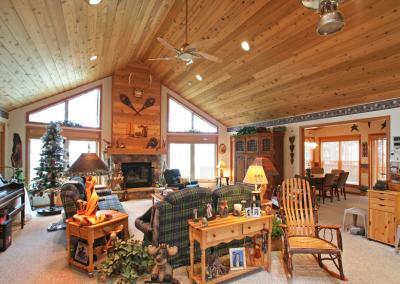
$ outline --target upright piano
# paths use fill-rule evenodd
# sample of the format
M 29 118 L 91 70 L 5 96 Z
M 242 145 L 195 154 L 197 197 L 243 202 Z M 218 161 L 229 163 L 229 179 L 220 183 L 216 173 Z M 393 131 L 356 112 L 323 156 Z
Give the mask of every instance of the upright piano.
M 7 208 L 12 210 L 7 212 L 8 218 L 12 218 L 20 212 L 21 212 L 21 230 L 24 226 L 25 212 L 25 195 L 24 184 L 20 183 L 12 182 L 0 186 L 0 211 Z M 20 203 L 16 206 L 14 206 L 15 202 L 20 197 Z

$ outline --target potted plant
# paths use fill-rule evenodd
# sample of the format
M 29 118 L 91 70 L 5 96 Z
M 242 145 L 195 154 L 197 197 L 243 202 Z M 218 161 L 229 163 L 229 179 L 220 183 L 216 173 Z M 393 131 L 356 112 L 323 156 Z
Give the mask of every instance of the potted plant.
M 271 239 L 272 237 L 271 247 L 272 251 L 278 251 L 282 250 L 282 237 L 284 233 L 282 228 L 280 226 L 282 223 L 281 219 L 277 217 L 275 217 L 272 222 L 273 227 L 272 225 Z
M 360 195 L 365 196 L 367 194 L 368 186 L 362 185 L 359 186 Z
M 148 252 L 147 246 L 144 246 L 141 241 L 131 238 L 125 241 L 117 239 L 113 248 L 108 254 L 106 260 L 97 266 L 100 280 L 104 282 L 111 278 L 114 283 L 135 283 L 137 278 L 141 275 L 149 272 L 154 263 L 153 257 Z

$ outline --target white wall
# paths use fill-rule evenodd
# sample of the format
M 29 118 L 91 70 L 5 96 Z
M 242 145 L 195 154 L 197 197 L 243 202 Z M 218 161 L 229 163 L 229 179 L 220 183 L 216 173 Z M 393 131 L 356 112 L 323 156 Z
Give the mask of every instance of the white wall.
M 300 127 L 305 126 L 309 126 L 327 123 L 349 121 L 349 120 L 366 119 L 376 117 L 386 116 L 390 116 L 390 136 L 391 134 L 390 143 L 391 152 L 393 148 L 393 136 L 400 136 L 400 108 L 396 108 L 392 109 L 364 113 L 331 118 L 309 121 L 299 123 L 295 123 L 286 125 L 287 129 L 284 140 L 284 172 L 285 178 L 293 177 L 296 174 L 300 173 L 301 168 L 299 159 L 300 157 Z M 295 145 L 295 160 L 293 164 L 290 163 L 289 136 L 293 136 L 292 135 L 296 136 Z
M 41 107 L 58 101 L 99 85 L 102 85 L 102 96 L 101 100 L 102 104 L 102 138 L 109 140 L 111 140 L 111 108 L 112 80 L 111 76 L 79 87 L 37 102 L 28 105 L 9 112 L 8 128 L 7 131 L 8 135 L 5 154 L 6 158 L 6 165 L 10 164 L 9 158 L 12 152 L 12 141 L 10 141 L 14 133 L 18 133 L 20 135 L 23 145 L 23 168 L 25 173 L 25 165 L 26 135 L 26 113 Z M 7 171 L 6 175 L 8 179 L 11 175 L 11 171 Z
M 164 140 L 167 136 L 167 120 L 168 112 L 167 114 L 168 102 L 168 95 L 169 95 L 179 102 L 181 102 L 190 107 L 194 111 L 209 121 L 217 126 L 219 130 L 218 141 L 218 146 L 221 144 L 225 144 L 227 148 L 226 152 L 222 155 L 218 153 L 218 159 L 222 159 L 226 164 L 229 169 L 230 162 L 230 139 L 227 130 L 226 126 L 222 124 L 206 113 L 180 96 L 180 95 L 169 89 L 163 85 L 161 87 L 161 101 L 162 99 L 161 108 L 161 135 Z M 224 173 L 225 176 L 229 176 L 230 172 L 225 168 Z

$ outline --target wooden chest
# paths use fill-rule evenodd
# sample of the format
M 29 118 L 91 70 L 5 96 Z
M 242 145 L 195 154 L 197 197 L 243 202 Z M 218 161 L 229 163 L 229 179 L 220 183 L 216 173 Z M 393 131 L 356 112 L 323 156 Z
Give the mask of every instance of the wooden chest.
M 368 238 L 387 244 L 394 245 L 396 233 L 397 225 L 400 224 L 400 192 L 390 191 L 384 191 L 368 190 L 369 204 L 369 215 Z

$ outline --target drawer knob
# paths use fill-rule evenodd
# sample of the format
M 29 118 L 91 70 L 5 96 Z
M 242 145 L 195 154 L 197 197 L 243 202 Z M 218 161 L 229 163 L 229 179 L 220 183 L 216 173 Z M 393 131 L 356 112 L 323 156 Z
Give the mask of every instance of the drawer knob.
M 234 233 L 234 230 L 231 230 L 231 233 Z
M 217 237 L 215 236 L 217 235 L 213 234 L 213 238 Z
M 251 226 L 248 226 L 248 229 L 251 229 Z

